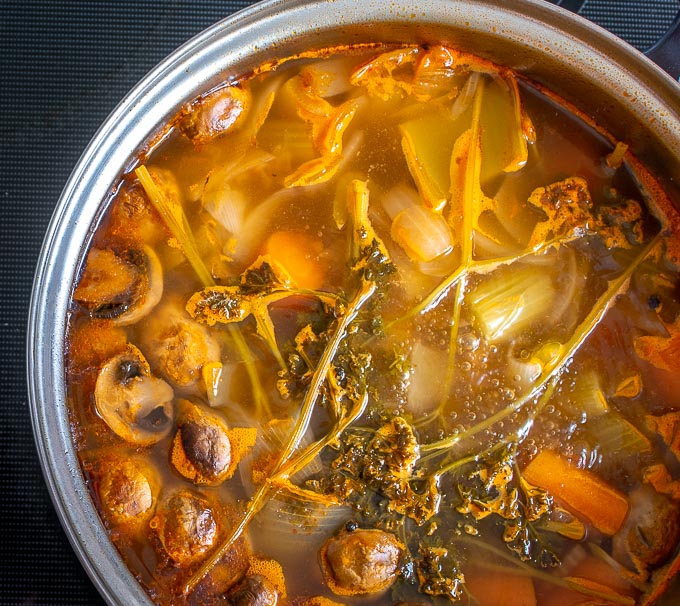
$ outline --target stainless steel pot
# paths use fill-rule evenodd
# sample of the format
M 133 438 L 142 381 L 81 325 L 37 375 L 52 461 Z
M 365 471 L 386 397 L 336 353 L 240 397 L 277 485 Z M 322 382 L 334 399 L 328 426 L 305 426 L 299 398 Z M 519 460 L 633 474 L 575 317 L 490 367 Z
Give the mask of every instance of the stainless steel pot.
M 86 488 L 72 442 L 66 406 L 63 361 L 68 302 L 84 248 L 102 210 L 101 201 L 139 148 L 189 99 L 231 74 L 239 74 L 274 56 L 286 56 L 308 48 L 363 41 L 422 42 L 442 41 L 468 50 L 526 74 L 566 98 L 619 139 L 625 141 L 657 177 L 680 207 L 680 85 L 645 57 L 614 36 L 576 16 L 538 0 L 267 0 L 214 25 L 172 54 L 143 79 L 118 106 L 93 138 L 63 191 L 46 236 L 35 277 L 28 332 L 28 382 L 34 433 L 46 481 L 59 517 L 80 560 L 107 603 L 127 606 L 150 603 L 110 543 Z M 678 69 L 677 53 L 668 56 L 668 69 Z

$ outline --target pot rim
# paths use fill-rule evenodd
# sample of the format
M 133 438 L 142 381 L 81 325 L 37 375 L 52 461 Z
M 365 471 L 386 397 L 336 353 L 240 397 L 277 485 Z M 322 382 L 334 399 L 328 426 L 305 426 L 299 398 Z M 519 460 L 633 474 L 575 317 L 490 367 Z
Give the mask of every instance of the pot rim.
M 308 42 L 324 46 L 329 29 L 339 27 L 365 40 L 398 37 L 408 29 L 418 39 L 434 32 L 449 32 L 463 39 L 472 36 L 485 43 L 502 38 L 512 43 L 515 53 L 507 58 L 508 66 L 549 80 L 553 68 L 573 59 L 590 64 L 586 78 L 600 86 L 609 87 L 627 111 L 635 111 L 642 121 L 650 121 L 651 137 L 666 146 L 660 158 L 680 158 L 680 87 L 672 78 L 625 42 L 578 16 L 539 0 L 316 0 L 266 0 L 235 13 L 192 38 L 155 67 L 124 98 L 98 130 L 75 167 L 59 199 L 43 243 L 34 280 L 27 332 L 27 363 L 29 402 L 35 441 L 46 484 L 64 530 L 88 575 L 109 605 L 152 604 L 125 565 L 110 540 L 92 502 L 73 446 L 65 393 L 64 360 L 68 305 L 81 254 L 103 209 L 101 203 L 135 154 L 185 102 L 229 73 L 245 72 L 273 53 L 284 57 Z M 680 169 L 669 176 L 671 186 L 680 190 Z M 392 22 L 403 24 L 395 29 Z

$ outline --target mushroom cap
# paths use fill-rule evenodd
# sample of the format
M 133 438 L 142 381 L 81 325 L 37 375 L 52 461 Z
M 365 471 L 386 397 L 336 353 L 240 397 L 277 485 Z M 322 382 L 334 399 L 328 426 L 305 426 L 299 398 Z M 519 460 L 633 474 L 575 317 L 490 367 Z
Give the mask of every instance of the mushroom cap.
M 278 590 L 271 581 L 262 575 L 254 574 L 250 574 L 244 578 L 238 583 L 228 592 L 227 596 L 229 603 L 233 606 L 276 606 L 279 597 Z
M 139 445 L 148 445 L 156 443 L 169 434 L 174 424 L 173 390 L 164 380 L 151 376 L 148 363 L 139 349 L 129 343 L 126 351 L 108 360 L 101 368 L 97 377 L 94 393 L 96 410 L 112 431 L 127 442 Z
M 202 97 L 192 105 L 191 110 L 181 120 L 180 125 L 184 133 L 197 144 L 202 144 L 237 128 L 243 123 L 251 104 L 250 90 L 241 85 L 230 85 L 215 90 Z
M 329 588 L 338 595 L 359 595 L 376 593 L 387 588 L 395 581 L 403 548 L 401 544 L 393 534 L 377 529 L 360 529 L 349 532 L 344 531 L 328 540 L 321 549 L 320 555 L 323 577 Z
M 171 559 L 180 566 L 191 564 L 201 559 L 216 543 L 219 533 L 218 516 L 216 516 L 210 503 L 206 498 L 188 490 L 180 490 L 167 498 L 161 505 L 151 522 L 151 526 L 156 532 L 164 550 Z
M 128 309 L 114 319 L 114 324 L 118 326 L 123 326 L 132 325 L 148 315 L 156 306 L 162 298 L 164 285 L 162 264 L 155 252 L 151 247 L 144 245 L 142 258 L 144 271 L 143 274 L 145 278 L 144 285 Z
M 220 361 L 220 345 L 206 327 L 188 317 L 181 304 L 170 301 L 161 306 L 146 323 L 143 329 L 142 344 L 151 362 L 167 380 L 180 387 L 187 387 L 195 384 L 202 376 L 202 369 L 206 364 Z
M 171 461 L 176 470 L 183 476 L 196 484 L 218 485 L 233 474 L 232 460 L 234 456 L 228 428 L 225 422 L 216 412 L 184 400 L 180 402 L 180 411 L 177 424 L 178 429 L 173 440 Z
M 627 567 L 631 565 L 641 573 L 646 573 L 650 568 L 661 565 L 671 557 L 680 538 L 680 508 L 676 502 L 657 492 L 649 486 L 643 486 L 634 490 L 630 496 L 630 510 L 624 525 L 613 538 L 613 556 Z
M 98 488 L 99 495 L 105 515 L 110 522 L 115 525 L 124 525 L 133 530 L 140 527 L 151 518 L 156 506 L 160 485 L 156 470 L 152 468 L 149 462 L 136 457 L 129 457 L 126 453 L 120 457 L 114 458 L 105 462 Z

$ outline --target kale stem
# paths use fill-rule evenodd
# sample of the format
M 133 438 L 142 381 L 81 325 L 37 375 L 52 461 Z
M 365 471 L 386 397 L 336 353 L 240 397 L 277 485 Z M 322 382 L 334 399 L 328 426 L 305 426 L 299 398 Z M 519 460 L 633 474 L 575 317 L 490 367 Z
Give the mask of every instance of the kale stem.
M 241 331 L 236 326 L 229 324 L 227 328 L 229 334 L 232 339 L 241 358 L 244 362 L 246 371 L 252 388 L 255 406 L 258 416 L 262 416 L 263 411 L 266 419 L 271 416 L 271 412 L 268 398 L 262 385 L 255 363 L 253 355 Z
M 551 248 L 566 244 L 574 240 L 574 235 L 561 238 L 554 238 L 541 243 L 522 253 L 499 258 L 478 260 L 473 260 L 467 265 L 461 265 L 432 290 L 428 296 L 410 310 L 399 320 L 408 319 L 420 314 L 425 313 L 437 307 L 453 286 L 457 284 L 462 277 L 469 273 L 483 274 L 532 256 L 547 252 Z
M 474 238 L 473 219 L 480 201 L 475 198 L 481 194 L 478 179 L 481 169 L 481 155 L 480 151 L 481 129 L 481 112 L 485 86 L 485 79 L 481 78 L 476 90 L 473 104 L 470 146 L 468 150 L 465 169 L 463 201 L 463 221 L 461 241 L 462 250 L 461 257 L 461 266 L 468 269 L 473 258 L 473 244 Z
M 468 272 L 473 259 L 473 215 L 476 211 L 477 201 L 475 197 L 479 195 L 477 182 L 480 171 L 481 157 L 479 144 L 481 137 L 481 112 L 484 89 L 484 79 L 481 79 L 475 93 L 472 119 L 470 148 L 468 150 L 465 172 L 462 237 L 461 270 L 462 274 L 455 287 L 454 309 L 451 316 L 449 340 L 449 351 L 443 397 L 438 407 L 439 411 L 443 410 L 448 398 L 454 379 L 458 332 Z
M 365 412 L 368 401 L 368 392 L 365 392 L 360 400 L 356 401 L 350 413 L 344 417 L 341 417 L 332 430 L 326 433 L 322 438 L 311 444 L 294 459 L 280 469 L 278 473 L 271 477 L 269 481 L 274 485 L 293 476 L 313 461 L 324 448 L 333 442 L 338 440 L 342 433 Z
M 373 294 L 376 289 L 376 283 L 362 280 L 359 291 L 340 320 L 329 343 L 326 347 L 316 368 L 310 385 L 303 400 L 300 413 L 296 422 L 294 430 L 284 448 L 283 453 L 273 470 L 274 474 L 290 459 L 308 428 L 314 406 L 333 359 L 350 323 L 354 320 L 359 310 Z
M 451 328 L 449 336 L 449 353 L 447 363 L 445 383 L 442 398 L 437 410 L 437 414 L 441 414 L 444 407 L 448 402 L 449 395 L 453 384 L 455 371 L 455 364 L 457 349 L 458 331 L 460 324 L 460 319 L 465 291 L 467 275 L 456 284 L 454 307 L 451 319 Z
M 194 237 L 180 201 L 168 198 L 156 184 L 145 165 L 141 165 L 135 170 L 135 174 L 150 200 L 172 234 L 179 243 L 184 254 L 200 280 L 207 287 L 216 285 L 213 277 L 206 267 L 197 249 Z M 235 326 L 229 326 L 229 333 L 246 367 L 247 373 L 251 383 L 256 407 L 259 411 L 263 409 L 269 414 L 269 407 L 268 400 L 256 369 L 252 353 L 240 331 Z
M 472 454 L 452 462 L 437 470 L 433 476 L 434 480 L 437 482 L 446 474 L 469 463 L 474 463 L 495 453 L 496 451 L 506 447 L 506 443 L 498 443 L 480 452 Z
M 253 518 L 262 508 L 271 494 L 276 492 L 274 480 L 283 478 L 289 469 L 295 469 L 296 461 L 291 459 L 308 429 L 316 401 L 333 360 L 350 324 L 354 319 L 361 308 L 376 291 L 376 283 L 362 280 L 359 290 L 338 323 L 331 339 L 326 347 L 316 368 L 310 385 L 303 400 L 293 431 L 288 439 L 276 464 L 272 470 L 270 478 L 260 487 L 248 505 L 245 513 L 235 528 L 216 550 L 189 579 L 184 588 L 184 594 L 188 595 L 205 576 L 219 561 L 239 538 Z M 310 448 L 300 453 L 300 458 L 305 459 L 310 455 Z M 321 441 L 312 445 L 312 449 L 317 448 Z M 355 419 L 356 409 L 349 418 Z M 359 405 L 359 411 L 364 409 Z
M 180 246 L 182 251 L 201 281 L 207 286 L 211 286 L 215 284 L 212 276 L 205 265 L 197 249 L 195 240 L 182 206 L 181 201 L 175 197 L 168 197 L 157 185 L 145 165 L 141 165 L 134 171 L 142 186 L 153 205 Z
M 547 387 L 552 383 L 557 381 L 561 373 L 578 350 L 599 323 L 611 306 L 619 293 L 629 280 L 634 272 L 659 242 L 661 237 L 658 233 L 644 248 L 634 260 L 618 277 L 611 281 L 607 289 L 600 297 L 563 348 L 558 360 L 553 366 L 544 371 L 538 381 L 530 391 L 515 402 L 465 431 L 432 443 L 421 445 L 421 452 L 447 450 L 454 446 L 462 440 L 480 433 L 511 414 L 521 409 L 535 398 Z

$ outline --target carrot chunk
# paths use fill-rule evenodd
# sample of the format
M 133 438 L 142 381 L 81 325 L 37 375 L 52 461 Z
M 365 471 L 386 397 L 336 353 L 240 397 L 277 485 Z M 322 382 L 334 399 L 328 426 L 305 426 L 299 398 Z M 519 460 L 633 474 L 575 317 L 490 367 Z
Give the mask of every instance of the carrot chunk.
M 263 254 L 267 254 L 281 263 L 288 272 L 298 286 L 312 290 L 320 288 L 324 281 L 324 268 L 318 257 L 323 250 L 323 244 L 321 240 L 304 232 L 290 231 L 277 231 L 268 238 L 264 246 Z
M 527 481 L 545 489 L 561 502 L 573 513 L 591 524 L 603 534 L 614 535 L 621 527 L 628 513 L 629 503 L 625 495 L 607 484 L 594 474 L 588 471 L 579 469 L 552 451 L 542 451 L 526 467 L 523 474 Z
M 533 581 L 530 577 L 496 570 L 475 569 L 465 569 L 465 584 L 473 598 L 481 606 L 536 606 L 536 598 Z

